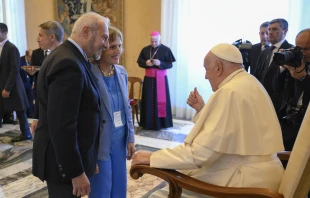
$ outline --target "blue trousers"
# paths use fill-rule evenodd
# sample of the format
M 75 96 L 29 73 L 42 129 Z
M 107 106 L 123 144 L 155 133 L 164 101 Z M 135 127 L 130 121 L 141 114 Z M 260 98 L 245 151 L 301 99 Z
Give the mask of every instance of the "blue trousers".
M 16 115 L 19 121 L 20 127 L 21 132 L 24 137 L 31 137 L 31 132 L 29 126 L 27 117 L 25 109 L 24 111 L 16 111 Z
M 89 194 L 89 198 L 126 198 L 127 188 L 127 181 L 126 158 L 126 136 L 124 135 L 123 137 L 113 140 L 112 141 L 110 155 L 108 159 L 103 161 L 99 160 L 97 161 L 99 168 L 99 174 L 93 175 L 90 179 L 91 189 L 91 193 Z
M 23 136 L 28 138 L 31 137 L 31 132 L 29 126 L 27 117 L 26 112 L 27 111 L 24 110 L 20 111 L 16 111 L 16 115 L 19 121 L 20 129 L 21 132 Z M 0 105 L 0 123 L 1 121 L 2 123 L 2 119 L 5 112 L 4 112 L 1 103 Z M 0 124 L 1 126 L 1 123 Z

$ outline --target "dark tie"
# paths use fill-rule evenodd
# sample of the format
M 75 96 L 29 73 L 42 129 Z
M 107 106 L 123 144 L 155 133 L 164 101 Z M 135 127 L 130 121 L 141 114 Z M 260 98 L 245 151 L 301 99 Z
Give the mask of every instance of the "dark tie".
M 44 61 L 47 56 L 47 54 L 48 50 L 44 50 L 44 57 L 43 59 Z
M 270 60 L 272 56 L 273 51 L 276 47 L 274 46 L 272 46 L 267 49 L 265 50 L 269 50 L 268 51 L 265 61 L 264 65 L 263 72 L 260 78 L 260 82 L 263 83 L 264 81 L 265 76 L 269 67 Z

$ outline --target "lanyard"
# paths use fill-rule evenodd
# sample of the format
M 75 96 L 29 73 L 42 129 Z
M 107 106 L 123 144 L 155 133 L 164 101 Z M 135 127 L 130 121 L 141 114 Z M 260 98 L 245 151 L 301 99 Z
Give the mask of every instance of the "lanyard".
M 151 53 L 152 55 L 151 51 L 152 53 L 152 47 L 150 47 L 150 60 L 152 60 L 157 52 L 161 45 L 159 45 L 155 52 L 154 52 L 152 56 Z

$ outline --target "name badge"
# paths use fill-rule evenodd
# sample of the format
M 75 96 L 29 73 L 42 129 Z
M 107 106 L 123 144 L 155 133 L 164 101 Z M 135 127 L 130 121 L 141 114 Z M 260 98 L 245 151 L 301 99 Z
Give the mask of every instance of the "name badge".
M 114 113 L 114 122 L 115 128 L 122 126 L 123 126 L 123 125 L 121 117 L 121 111 L 117 111 L 115 112 Z

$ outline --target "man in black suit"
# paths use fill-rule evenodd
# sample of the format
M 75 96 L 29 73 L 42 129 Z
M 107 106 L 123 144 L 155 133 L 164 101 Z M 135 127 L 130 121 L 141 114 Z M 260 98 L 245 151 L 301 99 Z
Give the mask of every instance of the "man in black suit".
M 310 98 L 310 29 L 305 29 L 297 34 L 295 44 L 302 49 L 303 59 L 300 63 L 296 63 L 295 67 L 291 66 L 293 65 L 292 61 L 281 67 L 280 65 L 274 80 L 274 89 L 282 94 L 283 98 L 281 102 L 281 106 L 278 115 L 280 121 L 283 135 L 283 139 L 285 150 L 291 151 L 293 147 L 306 110 L 309 104 Z
M 257 62 L 259 56 L 262 50 L 270 46 L 269 45 L 268 32 L 269 22 L 265 22 L 261 24 L 259 29 L 260 43 L 259 43 L 252 45 L 252 46 L 249 53 L 249 57 L 250 73 L 253 75 Z
M 44 55 L 42 61 L 46 58 L 48 54 L 61 44 L 63 39 L 64 33 L 64 29 L 60 23 L 56 21 L 48 21 L 39 25 L 39 31 L 37 39 L 40 48 L 44 53 Z M 35 106 L 34 110 L 33 121 L 31 125 L 31 129 L 34 134 L 38 122 L 39 116 L 39 107 L 37 101 L 37 97 L 35 100 Z M 39 73 L 40 72 L 36 72 L 35 76 L 36 76 L 34 83 L 34 91 L 37 92 L 37 80 L 36 80 Z M 37 59 L 40 60 L 42 59 Z
M 29 50 L 26 50 L 25 55 L 20 57 L 20 75 L 22 79 L 25 89 L 26 92 L 29 105 L 29 106 L 26 111 L 27 117 L 32 119 L 34 110 L 33 99 L 33 93 L 32 86 L 33 78 L 27 74 L 27 72 L 21 67 L 25 66 L 29 66 L 30 64 L 32 54 L 32 50 L 31 49 L 27 49 Z
M 6 24 L 0 22 L 0 86 L 1 93 L 0 102 L 0 119 L 1 121 L 5 112 L 9 112 L 16 111 L 16 114 L 19 120 L 21 135 L 12 139 L 12 143 L 13 142 L 31 139 L 31 135 L 26 114 L 26 109 L 28 106 L 28 102 L 27 97 L 23 83 L 19 74 L 20 68 L 19 60 L 20 56 L 19 52 L 15 45 L 8 41 L 7 37 L 8 29 Z M 0 127 L 2 124 L 0 121 Z
M 253 75 L 260 81 L 265 88 L 271 98 L 272 101 L 275 108 L 276 112 L 278 112 L 281 104 L 282 98 L 282 93 L 273 90 L 273 80 L 280 66 L 275 65 L 273 60 L 273 56 L 275 52 L 279 51 L 279 49 L 286 49 L 291 47 L 292 45 L 288 43 L 285 39 L 288 29 L 288 25 L 287 20 L 280 18 L 270 21 L 268 31 L 269 31 L 268 36 L 269 40 L 272 45 L 261 52 Z
M 32 50 L 26 50 L 26 52 L 25 56 L 20 57 L 20 74 L 22 81 L 23 81 L 28 100 L 29 106 L 26 111 L 27 116 L 28 118 L 32 118 L 33 116 L 33 95 L 32 84 L 33 80 L 32 76 L 28 75 L 26 71 L 21 67 L 24 66 L 30 65 L 30 61 L 32 54 Z M 3 123 L 10 124 L 16 124 L 19 122 L 15 121 L 15 119 L 14 112 L 6 112 L 3 116 Z
M 99 141 L 100 122 L 105 122 L 100 116 L 100 97 L 97 85 L 97 80 L 92 73 L 90 64 L 87 58 L 99 59 L 103 50 L 108 49 L 108 19 L 101 16 L 95 13 L 86 13 L 79 18 L 74 25 L 70 38 L 50 53 L 44 61 L 38 77 L 38 89 L 39 119 L 37 128 L 35 132 L 33 148 L 33 174 L 43 181 L 46 181 L 50 198 L 84 196 L 90 193 L 90 184 L 88 178 L 95 173 Z

